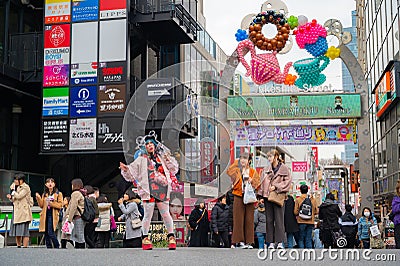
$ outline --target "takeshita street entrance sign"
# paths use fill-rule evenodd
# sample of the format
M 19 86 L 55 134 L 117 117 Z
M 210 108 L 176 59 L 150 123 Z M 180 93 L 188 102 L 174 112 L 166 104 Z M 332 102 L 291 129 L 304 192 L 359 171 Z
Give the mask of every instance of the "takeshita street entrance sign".
M 351 34 L 343 31 L 340 21 L 333 19 L 327 20 L 322 27 L 315 19 L 310 22 L 303 16 L 285 18 L 288 13 L 287 7 L 281 0 L 269 0 L 263 4 L 260 13 L 247 15 L 242 22 L 242 28 L 237 31 L 236 38 L 239 43 L 238 48 L 227 61 L 227 65 L 224 70 L 221 78 L 219 94 L 220 100 L 225 101 L 232 107 L 230 95 L 231 83 L 239 62 L 243 64 L 247 70 L 246 75 L 251 77 L 255 84 L 264 84 L 271 81 L 279 84 L 294 85 L 300 88 L 322 85 L 326 79 L 325 75 L 321 73 L 328 65 L 330 60 L 340 57 L 350 72 L 358 96 L 354 95 L 350 97 L 359 97 L 357 115 L 349 117 L 357 117 L 360 171 L 360 186 L 363 200 L 360 206 L 373 208 L 372 173 L 370 142 L 370 135 L 368 105 L 368 87 L 360 65 L 352 53 L 345 45 L 351 41 Z M 230 128 L 229 117 L 233 110 L 228 106 L 221 105 L 218 114 L 219 127 L 220 159 L 221 179 L 220 183 L 221 192 L 229 187 L 229 179 L 226 174 L 226 170 L 230 162 L 230 155 L 233 150 L 231 143 L 232 135 L 224 128 Z M 293 43 L 290 38 L 295 35 L 298 46 L 307 50 L 313 57 L 299 60 L 293 63 L 289 63 L 281 70 L 276 55 L 289 52 Z M 262 34 L 261 29 L 266 24 L 276 25 L 278 33 L 273 39 L 269 39 Z M 335 35 L 339 41 L 339 46 L 327 48 L 326 35 Z M 271 115 L 260 119 L 271 120 L 280 119 L 279 117 Z M 289 73 L 289 68 L 293 65 L 298 77 Z M 249 51 L 252 59 L 248 63 L 244 57 Z M 254 109 L 247 114 L 254 115 Z M 245 96 L 241 103 L 246 103 Z M 260 51 L 268 51 L 261 54 Z M 287 117 L 282 119 L 294 119 Z M 291 107 L 288 103 L 286 108 Z M 343 116 L 344 119 L 350 116 Z M 338 118 L 334 116 L 329 118 Z M 307 117 L 311 119 L 316 117 Z
M 361 103 L 359 94 L 310 94 L 308 95 L 285 95 L 263 96 L 232 96 L 228 97 L 227 102 L 228 106 L 227 115 L 227 120 L 267 120 L 271 119 L 276 120 L 309 119 L 356 118 L 361 118 Z

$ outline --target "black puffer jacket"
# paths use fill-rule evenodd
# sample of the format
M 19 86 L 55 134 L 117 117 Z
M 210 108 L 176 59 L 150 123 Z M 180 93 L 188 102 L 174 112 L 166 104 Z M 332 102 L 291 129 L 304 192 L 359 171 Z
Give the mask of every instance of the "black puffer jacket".
M 336 231 L 340 229 L 339 223 L 339 219 L 342 215 L 342 213 L 339 208 L 337 204 L 335 204 L 332 200 L 328 199 L 323 203 L 321 204 L 319 212 L 319 219 L 322 220 L 321 227 L 323 229 L 328 230 L 332 230 Z
M 231 232 L 232 230 L 229 221 L 230 217 L 229 216 L 230 211 L 229 210 L 229 206 L 221 203 L 222 202 L 217 202 L 215 206 L 213 207 L 211 215 L 211 228 L 212 232 L 216 233 L 217 232 Z
M 294 210 L 295 204 L 294 198 L 292 196 L 288 196 L 288 197 L 285 201 L 284 221 L 285 227 L 285 232 L 288 233 L 294 233 L 299 231 L 299 228 L 296 217 L 294 214 Z
M 345 212 L 345 214 L 341 217 L 339 222 L 340 224 L 341 230 L 346 236 L 355 237 L 357 233 L 358 227 L 357 220 L 355 216 L 350 212 Z

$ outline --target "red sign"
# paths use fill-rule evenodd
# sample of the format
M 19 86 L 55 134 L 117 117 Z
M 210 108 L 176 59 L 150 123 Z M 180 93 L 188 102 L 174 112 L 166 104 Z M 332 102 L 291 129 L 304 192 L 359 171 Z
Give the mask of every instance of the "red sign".
M 351 193 L 357 193 L 358 191 L 359 184 L 358 181 L 358 173 L 354 171 L 354 167 L 351 163 L 350 168 L 350 179 Z
M 57 25 L 45 26 L 45 37 L 44 48 L 53 48 L 66 47 L 70 47 L 70 25 L 68 24 L 65 24 L 61 25 Z
M 307 172 L 308 170 L 308 163 L 304 161 L 305 162 L 292 162 L 292 172 Z
M 202 169 L 201 170 L 201 175 L 206 177 L 210 177 L 214 175 L 213 170 L 214 150 L 214 142 L 212 141 L 202 141 L 200 144 L 201 164 Z
M 314 157 L 315 167 L 318 168 L 318 147 L 310 147 L 312 148 L 312 152 Z

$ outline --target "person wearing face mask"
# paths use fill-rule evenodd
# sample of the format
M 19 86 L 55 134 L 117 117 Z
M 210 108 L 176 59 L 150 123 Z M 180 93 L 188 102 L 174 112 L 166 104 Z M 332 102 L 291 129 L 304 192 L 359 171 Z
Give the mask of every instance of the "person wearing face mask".
M 370 208 L 366 207 L 364 207 L 362 212 L 362 216 L 359 220 L 358 227 L 358 236 L 360 241 L 362 242 L 363 248 L 368 249 L 370 248 L 370 227 L 374 225 L 377 225 L 377 221 L 375 217 L 373 215 Z
M 10 228 L 10 232 L 9 236 L 16 237 L 17 248 L 21 248 L 21 244 L 25 249 L 28 245 L 29 241 L 29 225 L 32 220 L 32 213 L 31 209 L 33 205 L 33 200 L 31 196 L 31 191 L 29 185 L 25 183 L 25 175 L 21 174 L 16 174 L 14 177 L 14 182 L 10 185 L 11 193 L 6 195 L 8 199 L 13 202 L 13 214 L 11 223 Z
M 250 166 L 252 159 L 251 155 L 247 152 L 242 152 L 240 156 L 227 170 L 227 174 L 231 179 L 233 189 L 232 190 L 232 194 L 234 195 L 233 208 L 233 226 L 232 243 L 235 243 L 234 247 L 245 249 L 252 249 L 252 243 L 254 243 L 254 213 L 255 209 L 253 203 L 244 204 L 243 198 L 245 189 L 245 186 L 249 185 L 253 187 L 254 190 L 258 189 L 260 185 L 260 178 L 256 170 Z

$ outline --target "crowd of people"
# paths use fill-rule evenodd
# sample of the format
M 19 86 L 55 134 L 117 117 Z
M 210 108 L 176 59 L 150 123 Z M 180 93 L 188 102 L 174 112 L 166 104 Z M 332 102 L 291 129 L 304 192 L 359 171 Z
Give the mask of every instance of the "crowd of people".
M 352 206 L 346 205 L 343 214 L 332 193 L 327 194 L 323 203 L 319 207 L 314 197 L 309 193 L 307 184 L 300 187 L 301 196 L 295 198 L 289 194 L 292 182 L 290 171 L 281 159 L 278 151 L 272 150 L 266 154 L 271 165 L 259 173 L 251 167 L 252 159 L 251 155 L 245 152 L 228 168 L 227 173 L 231 177 L 232 189 L 225 194 L 219 197 L 209 216 L 204 199 L 199 198 L 189 216 L 187 226 L 190 233 L 189 247 L 217 247 L 249 249 L 256 247 L 260 249 L 269 248 L 327 248 L 331 247 L 352 248 L 383 248 L 382 221 L 368 207 L 364 207 L 358 220 L 352 213 Z M 72 194 L 68 197 L 58 190 L 54 178 L 46 179 L 43 192 L 34 194 L 38 205 L 41 209 L 39 231 L 44 233 L 46 248 L 64 248 L 68 246 L 78 248 L 109 248 L 111 232 L 116 231 L 116 221 L 125 222 L 125 231 L 123 239 L 123 247 L 151 250 L 153 245 L 149 237 L 150 222 L 156 205 L 165 224 L 169 249 L 176 249 L 173 219 L 178 219 L 180 210 L 170 212 L 171 189 L 177 181 L 173 178 L 178 169 L 176 160 L 172 157 L 154 152 L 157 145 L 154 135 L 144 139 L 144 148 L 134 161 L 128 165 L 120 163 L 121 175 L 128 181 L 138 180 L 138 194 L 129 188 L 117 202 L 122 215 L 116 218 L 114 210 L 106 195 L 101 194 L 98 188 L 83 184 L 82 179 L 72 179 L 71 184 Z M 10 188 L 11 192 L 7 196 L 14 204 L 10 235 L 16 238 L 17 247 L 27 248 L 29 241 L 29 225 L 32 220 L 32 207 L 34 203 L 29 185 L 25 181 L 24 174 L 16 174 Z M 396 188 L 396 195 L 393 200 L 390 218 L 394 223 L 396 248 L 400 248 L 400 180 Z M 179 203 L 175 198 L 171 200 L 173 206 Z

